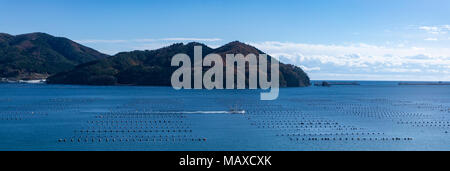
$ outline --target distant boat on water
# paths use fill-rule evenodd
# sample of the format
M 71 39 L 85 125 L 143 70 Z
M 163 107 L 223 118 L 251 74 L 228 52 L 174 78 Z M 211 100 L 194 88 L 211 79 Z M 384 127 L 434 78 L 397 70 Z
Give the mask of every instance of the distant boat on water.
M 231 114 L 245 114 L 246 113 L 245 110 L 235 110 L 233 109 L 228 112 Z
M 246 113 L 245 110 L 238 109 L 237 105 L 234 106 L 234 107 L 230 109 L 229 113 L 232 114 L 245 114 Z
M 321 81 L 323 82 L 318 82 L 314 83 L 315 86 L 319 86 L 328 87 L 334 85 L 361 85 L 357 82 L 333 82 Z

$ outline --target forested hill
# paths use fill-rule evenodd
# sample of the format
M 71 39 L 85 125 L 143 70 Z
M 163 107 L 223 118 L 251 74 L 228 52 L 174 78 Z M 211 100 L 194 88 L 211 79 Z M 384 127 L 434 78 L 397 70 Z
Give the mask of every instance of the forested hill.
M 73 69 L 76 65 L 108 57 L 108 55 L 103 54 L 95 50 L 79 44 L 66 38 L 60 37 L 55 37 L 51 35 L 43 33 L 36 33 L 24 34 L 15 36 L 3 33 L 0 33 L 0 78 L 7 78 L 11 80 L 30 79 L 44 79 L 50 75 Z
M 258 54 L 262 54 L 263 52 L 252 46 L 236 41 L 215 49 L 202 44 L 194 42 L 186 44 L 179 43 L 166 47 L 154 50 L 123 52 L 109 58 L 94 61 L 79 65 L 71 71 L 58 73 L 47 80 L 48 84 L 69 84 L 92 85 L 138 85 L 161 86 L 171 86 L 170 80 L 173 72 L 178 67 L 170 67 L 171 59 L 175 54 L 182 53 L 188 54 L 192 58 L 194 54 L 194 46 L 202 46 L 203 54 L 215 53 L 219 54 L 223 57 L 227 54 L 236 54 L 240 53 L 246 55 L 250 53 Z M 288 64 L 280 64 L 280 86 L 285 87 L 301 87 L 310 85 L 310 80 L 307 74 L 300 68 L 296 66 Z

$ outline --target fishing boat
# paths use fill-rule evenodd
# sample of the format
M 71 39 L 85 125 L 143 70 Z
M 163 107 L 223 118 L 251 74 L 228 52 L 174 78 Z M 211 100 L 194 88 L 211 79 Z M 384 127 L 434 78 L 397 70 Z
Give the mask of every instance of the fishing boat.
M 246 113 L 245 110 L 230 110 L 230 114 L 245 114 Z

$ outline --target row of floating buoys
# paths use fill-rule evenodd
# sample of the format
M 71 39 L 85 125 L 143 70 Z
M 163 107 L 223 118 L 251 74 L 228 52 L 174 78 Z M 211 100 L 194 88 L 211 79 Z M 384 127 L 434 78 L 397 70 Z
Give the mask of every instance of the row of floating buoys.
M 187 124 L 173 125 L 155 124 L 151 124 L 133 125 L 119 125 L 121 124 L 115 125 L 100 124 L 96 124 L 92 126 L 87 126 L 87 128 L 95 128 L 102 127 L 100 128 L 118 129 L 145 129 L 168 129 L 177 128 L 175 129 L 184 128 L 191 128 L 188 126 L 185 125 Z
M 337 122 L 329 120 L 266 120 L 261 120 L 258 122 L 263 123 L 272 123 L 270 124 L 277 123 L 289 123 L 304 124 L 334 124 L 338 124 Z
M 301 133 L 294 134 L 296 133 L 290 134 L 276 134 L 276 136 L 334 136 L 345 136 L 362 135 L 383 135 L 386 133 L 379 133 L 381 132 L 374 133 L 376 132 L 369 133 L 359 132 L 353 133 L 353 132 L 351 133 L 307 133 L 299 134 Z
M 105 129 L 109 129 L 113 130 L 118 129 L 188 129 L 191 127 L 189 126 L 148 126 L 150 125 L 144 126 L 112 126 L 109 125 L 105 126 L 100 126 L 102 127 L 96 126 L 89 126 L 82 129 L 99 129 L 97 128 Z
M 260 126 L 337 126 L 339 125 L 338 123 L 334 124 L 336 123 L 251 123 L 251 125 Z
M 435 125 L 429 124 L 428 125 L 426 124 L 424 125 L 412 125 L 412 127 L 450 127 L 450 125 L 443 125 L 433 124 Z
M 311 128 L 342 128 L 347 129 L 345 128 L 357 130 L 359 128 L 351 128 L 344 126 L 339 125 L 329 126 L 316 126 L 318 125 L 312 126 L 306 126 L 302 125 L 298 126 L 299 125 L 286 126 L 272 125 L 269 125 L 265 126 L 257 126 L 257 128 L 268 129 L 268 128 L 277 129 L 287 129 L 289 128 L 294 129 Z
M 57 140 L 59 142 L 106 142 L 170 142 L 168 141 L 177 142 L 175 141 L 185 142 L 189 141 L 194 142 L 204 142 L 208 140 L 205 138 L 129 138 L 122 138 L 118 139 L 114 138 L 70 138 L 68 139 L 62 138 Z
M 159 133 L 157 132 L 165 133 L 163 132 L 170 133 L 182 133 L 182 132 L 186 133 L 190 133 L 193 131 L 190 129 L 178 130 L 174 130 L 156 129 L 149 129 L 129 130 L 131 129 L 125 130 L 108 130 L 104 129 L 106 130 L 82 130 L 76 131 L 74 132 L 87 133 Z
M 261 128 L 266 129 L 270 128 L 275 129 L 287 129 L 289 128 L 294 129 L 311 128 L 342 128 L 338 126 L 257 126 L 257 128 Z
M 140 138 L 186 138 L 191 137 L 191 138 L 194 136 L 189 134 L 177 135 L 170 134 L 172 135 L 166 135 L 168 134 L 163 135 L 159 134 L 161 135 L 129 135 L 129 137 Z
M 98 120 L 94 121 L 87 121 L 87 123 L 94 124 L 98 123 L 100 124 L 104 123 L 105 124 L 141 124 L 152 124 L 150 123 L 158 124 L 156 123 L 164 124 L 168 124 L 173 123 L 177 124 L 179 123 L 183 123 L 183 121 L 181 120 L 145 120 Z
M 153 123 L 141 124 L 129 124 L 131 123 L 125 124 L 126 123 L 119 124 L 115 124 L 97 123 L 93 123 L 95 124 L 91 124 L 88 126 L 95 127 L 100 127 L 119 128 L 150 128 L 148 127 L 155 128 L 170 128 L 189 127 L 188 124 L 157 124 Z
M 159 114 L 135 114 L 129 113 L 131 114 L 113 114 L 99 115 L 94 117 L 97 118 L 115 118 L 113 119 L 122 118 L 186 118 L 186 116 L 179 114 L 175 113 L 171 114 L 163 114 L 165 115 Z
M 347 138 L 339 137 L 323 137 L 321 138 L 290 138 L 291 141 L 412 141 L 413 139 L 412 137 L 408 137 L 404 138 L 396 137 L 392 138 L 386 137 L 380 137 L 376 138 L 368 137 L 351 137 L 353 138 L 345 137 Z
M 399 124 L 450 124 L 450 121 L 413 121 L 415 122 L 411 121 L 400 121 L 396 123 Z
M 0 113 L 0 120 L 7 121 L 18 121 L 27 119 L 31 119 L 45 117 L 49 115 L 46 113 L 41 113 L 35 112 L 37 113 L 32 112 L 26 113 L 28 112 L 18 112 L 16 113 L 10 112 L 6 113 Z
M 272 130 L 275 130 L 281 132 L 313 132 L 330 131 L 362 131 L 366 129 L 364 128 L 360 128 L 349 127 L 345 128 L 297 128 L 279 129 L 273 129 L 272 127 Z M 267 128 L 265 129 L 269 129 L 271 128 Z
M 182 134 L 184 135 L 177 134 L 179 135 L 169 134 L 171 135 L 166 134 L 162 135 L 163 134 L 151 135 L 145 135 L 139 134 L 141 135 L 86 135 L 74 136 L 70 138 L 83 139 L 93 139 L 91 138 L 98 139 L 106 139 L 104 138 L 113 139 L 131 139 L 135 138 L 136 139 L 141 138 L 159 139 L 166 138 L 164 139 L 175 138 L 185 138 L 189 139 L 196 138 L 196 136 L 188 134 Z
M 59 103 L 64 102 L 68 102 L 85 103 L 89 103 L 99 100 L 103 100 L 100 98 L 52 98 L 47 100 L 50 102 L 55 102 Z
M 2 113 L 0 113 L 0 115 L 48 115 L 48 113 L 46 112 L 30 111 L 2 111 Z
M 12 117 L 0 117 L 0 120 L 3 121 L 17 121 L 24 120 L 22 118 Z

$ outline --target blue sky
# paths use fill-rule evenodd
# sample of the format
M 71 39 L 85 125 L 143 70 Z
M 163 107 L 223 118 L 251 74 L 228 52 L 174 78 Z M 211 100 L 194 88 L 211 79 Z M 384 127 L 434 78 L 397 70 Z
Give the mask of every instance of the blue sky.
M 142 1 L 134 0 L 99 0 L 95 1 L 81 0 L 0 0 L 0 32 L 12 34 L 20 34 L 32 32 L 45 32 L 53 35 L 66 37 L 105 53 L 112 54 L 122 51 L 149 49 L 154 49 L 177 42 L 199 41 L 214 47 L 222 45 L 230 41 L 237 40 L 251 44 L 271 55 L 280 57 L 282 61 L 303 67 L 313 79 L 362 80 L 450 80 L 450 12 L 450 1 L 446 0 L 281 0 L 222 0 L 193 0 L 189 1 L 163 0 Z

